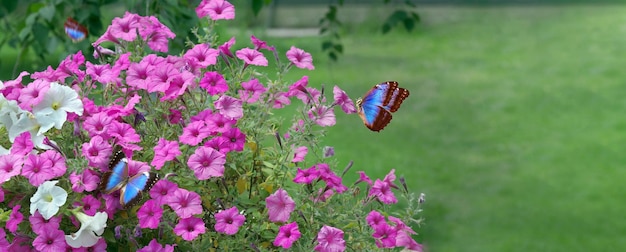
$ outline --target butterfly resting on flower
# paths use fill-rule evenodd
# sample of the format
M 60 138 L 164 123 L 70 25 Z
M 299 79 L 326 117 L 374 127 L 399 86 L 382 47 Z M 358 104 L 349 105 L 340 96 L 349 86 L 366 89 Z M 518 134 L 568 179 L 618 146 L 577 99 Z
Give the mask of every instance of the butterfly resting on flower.
M 388 81 L 376 85 L 362 98 L 357 99 L 356 103 L 357 107 L 357 111 L 364 123 L 370 130 L 379 132 L 381 130 L 389 123 L 392 118 L 392 113 L 397 111 L 402 103 L 409 95 L 409 91 L 406 89 L 398 87 L 398 83 L 395 81 Z
M 126 208 L 140 199 L 143 193 L 149 190 L 154 184 L 157 181 L 158 177 L 156 173 L 146 172 L 142 172 L 130 177 L 129 174 L 128 161 L 124 153 L 120 149 L 120 151 L 115 152 L 109 164 L 109 169 L 112 171 L 105 173 L 105 174 L 101 183 L 101 189 L 103 193 L 110 194 L 120 189 L 120 203 L 123 208 Z

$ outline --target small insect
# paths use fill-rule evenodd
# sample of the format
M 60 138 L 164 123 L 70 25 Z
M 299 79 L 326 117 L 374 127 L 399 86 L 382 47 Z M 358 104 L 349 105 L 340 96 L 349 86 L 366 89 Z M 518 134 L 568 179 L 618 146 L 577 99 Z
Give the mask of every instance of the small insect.
M 120 150 L 115 153 L 109 164 L 110 172 L 104 174 L 102 185 L 102 191 L 107 194 L 111 193 L 117 190 L 120 190 L 120 203 L 124 209 L 125 208 L 130 205 L 131 205 L 141 198 L 143 192 L 148 191 L 154 184 L 158 177 L 156 173 L 144 172 L 139 173 L 131 177 L 129 177 L 128 161 L 124 153 Z
M 64 24 L 64 28 L 65 32 L 68 36 L 74 43 L 79 42 L 83 40 L 87 37 L 88 33 L 87 29 L 82 25 L 77 22 L 77 21 L 70 17 L 69 16 Z
M 365 94 L 364 98 L 359 98 L 356 102 L 358 113 L 364 123 L 370 130 L 379 132 L 381 130 L 392 120 L 392 113 L 397 111 L 400 107 L 402 103 L 409 95 L 409 91 L 406 89 L 398 87 L 398 83 L 395 81 L 388 81 L 383 83 L 375 85 L 372 89 Z

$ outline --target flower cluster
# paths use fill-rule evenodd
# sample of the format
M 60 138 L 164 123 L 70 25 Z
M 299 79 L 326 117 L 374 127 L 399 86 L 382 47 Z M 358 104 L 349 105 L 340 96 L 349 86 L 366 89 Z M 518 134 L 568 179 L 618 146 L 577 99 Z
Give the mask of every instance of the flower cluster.
M 326 127 L 335 125 L 335 106 L 348 114 L 356 112 L 353 102 L 341 88 L 334 86 L 332 100 L 324 98 L 324 90 L 310 86 L 307 75 L 291 84 L 282 78 L 291 67 L 314 70 L 312 55 L 294 46 L 285 53 L 286 64 L 276 48 L 254 36 L 250 38 L 252 46 L 235 49 L 236 39 L 231 38 L 222 43 L 212 28 L 221 20 L 235 19 L 235 7 L 225 0 L 203 0 L 195 10 L 204 29 L 195 32 L 197 42 L 181 55 L 167 55 L 168 40 L 176 36 L 155 17 L 129 13 L 114 19 L 103 36 L 93 43 L 96 62 L 87 62 L 81 51 L 69 56 L 56 67 L 33 73 L 22 72 L 16 79 L 0 83 L 0 208 L 6 217 L 0 231 L 0 250 L 19 251 L 112 250 L 173 251 L 176 246 L 184 250 L 241 250 L 242 243 L 254 250 L 274 250 L 285 249 L 325 251 L 364 250 L 402 247 L 411 251 L 422 251 L 421 245 L 411 237 L 417 233 L 404 222 L 417 224 L 423 196 L 415 200 L 402 179 L 398 187 L 394 170 L 374 182 L 361 170 L 359 180 L 349 186 L 342 180 L 352 163 L 340 174 L 334 171 L 333 148 L 318 145 Z M 292 126 L 282 130 L 282 118 L 275 115 L 275 111 L 291 104 L 293 97 L 301 101 L 300 111 L 294 115 Z M 408 199 L 406 214 L 393 216 L 391 205 L 398 202 L 395 191 Z M 268 65 L 267 53 L 273 57 L 280 77 L 272 79 L 262 72 Z

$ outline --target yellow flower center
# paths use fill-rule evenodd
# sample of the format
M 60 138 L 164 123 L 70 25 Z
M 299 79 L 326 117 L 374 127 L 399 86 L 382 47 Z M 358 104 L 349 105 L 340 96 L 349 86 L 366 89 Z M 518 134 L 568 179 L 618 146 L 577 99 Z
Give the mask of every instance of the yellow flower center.
M 52 103 L 52 107 L 54 110 L 58 110 L 61 106 L 60 102 L 54 102 Z
M 53 198 L 54 197 L 50 194 L 48 194 L 44 196 L 43 199 L 44 201 L 48 202 L 52 202 Z

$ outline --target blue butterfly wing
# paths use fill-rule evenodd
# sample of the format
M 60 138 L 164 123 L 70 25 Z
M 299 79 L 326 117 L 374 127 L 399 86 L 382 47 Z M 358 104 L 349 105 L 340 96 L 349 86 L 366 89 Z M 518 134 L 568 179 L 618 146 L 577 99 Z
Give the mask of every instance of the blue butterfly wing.
M 121 188 L 125 185 L 126 181 L 128 178 L 128 169 L 127 160 L 123 153 L 124 152 L 118 152 L 111 161 L 110 166 L 111 172 L 106 174 L 103 180 L 104 182 L 104 186 L 103 191 L 106 193 L 110 193 Z
M 73 19 L 68 17 L 68 18 L 64 24 L 64 29 L 66 33 L 71 40 L 75 42 L 77 42 L 81 41 L 87 37 L 88 32 L 86 28 Z
M 365 123 L 369 125 L 373 125 L 376 118 L 380 112 L 384 97 L 383 98 L 383 94 L 384 90 L 374 87 L 363 99 L 361 106 L 362 112 L 365 119 Z
M 408 90 L 398 87 L 398 83 L 394 81 L 388 81 L 374 86 L 365 96 L 361 102 L 359 109 L 359 114 L 363 120 L 365 125 L 371 130 L 376 131 L 380 131 L 389 123 L 392 118 L 391 113 L 397 111 L 403 101 L 409 94 Z
M 156 174 L 151 173 L 147 172 L 143 172 L 136 175 L 129 179 L 125 186 L 121 190 L 120 200 L 120 204 L 124 207 L 133 203 L 141 198 L 142 192 L 150 189 L 154 183 L 156 179 Z

